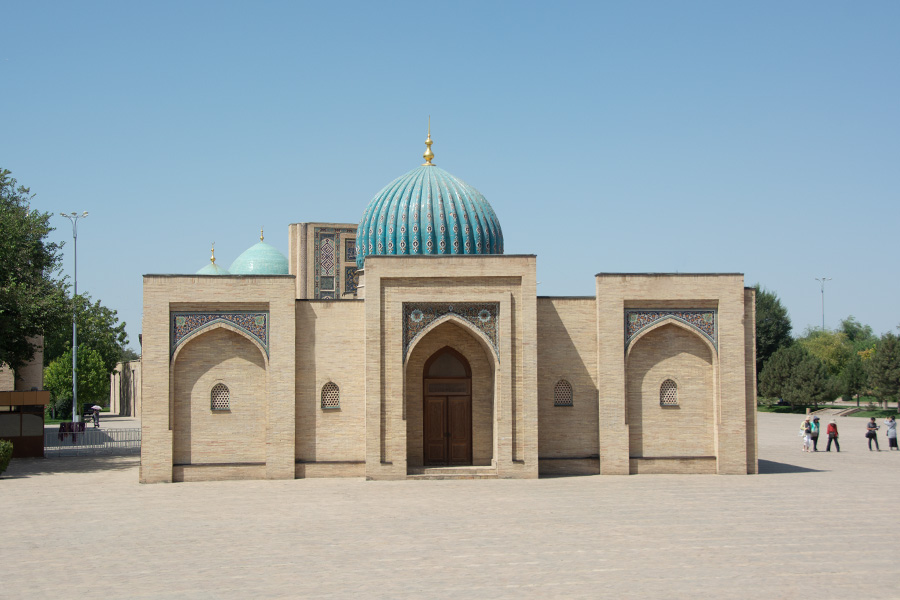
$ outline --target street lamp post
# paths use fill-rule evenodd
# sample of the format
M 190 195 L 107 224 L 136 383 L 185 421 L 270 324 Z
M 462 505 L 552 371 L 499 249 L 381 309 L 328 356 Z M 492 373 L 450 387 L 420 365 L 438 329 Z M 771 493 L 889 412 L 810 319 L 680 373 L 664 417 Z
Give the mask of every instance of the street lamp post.
M 820 282 L 821 286 L 822 308 L 822 330 L 825 331 L 825 304 L 824 300 L 825 282 L 833 279 L 831 278 L 821 277 L 823 278 L 814 278 Z
M 72 224 L 73 232 L 74 260 L 73 259 L 74 281 L 73 306 L 72 335 L 72 369 L 73 373 L 72 380 L 73 397 L 72 416 L 72 422 L 78 422 L 77 405 L 77 343 L 76 314 L 77 306 L 76 302 L 77 296 L 77 223 L 78 219 L 87 217 L 89 212 L 85 211 L 79 215 L 73 211 L 71 214 L 60 213 L 60 216 L 64 217 L 70 220 Z

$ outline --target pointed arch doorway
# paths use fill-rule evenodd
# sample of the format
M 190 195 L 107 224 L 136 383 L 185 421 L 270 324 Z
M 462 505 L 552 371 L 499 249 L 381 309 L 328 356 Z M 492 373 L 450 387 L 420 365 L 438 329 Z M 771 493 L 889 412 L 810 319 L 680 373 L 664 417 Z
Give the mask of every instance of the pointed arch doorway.
M 433 354 L 425 363 L 423 374 L 423 436 L 424 464 L 428 466 L 451 466 L 472 465 L 472 375 L 469 363 L 460 353 L 449 347 L 444 347 Z

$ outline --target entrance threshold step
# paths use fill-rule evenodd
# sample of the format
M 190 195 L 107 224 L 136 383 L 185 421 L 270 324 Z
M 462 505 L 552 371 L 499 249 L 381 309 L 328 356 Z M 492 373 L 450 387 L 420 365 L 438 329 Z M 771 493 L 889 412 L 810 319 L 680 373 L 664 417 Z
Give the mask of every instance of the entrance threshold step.
M 429 479 L 433 480 L 454 479 L 497 479 L 497 471 L 495 467 L 484 466 L 484 467 L 463 466 L 461 467 L 414 467 L 409 469 L 407 479 Z

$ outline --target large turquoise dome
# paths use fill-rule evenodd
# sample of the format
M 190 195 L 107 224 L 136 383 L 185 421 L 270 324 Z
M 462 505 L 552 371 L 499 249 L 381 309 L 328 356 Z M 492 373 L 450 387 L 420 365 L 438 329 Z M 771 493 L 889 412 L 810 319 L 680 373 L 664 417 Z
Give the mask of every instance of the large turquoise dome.
M 253 274 L 258 275 L 284 275 L 289 274 L 288 259 L 275 248 L 264 241 L 260 241 L 237 257 L 231 265 L 229 271 L 231 275 Z
M 421 254 L 460 255 L 503 254 L 503 237 L 499 221 L 488 201 L 472 186 L 430 163 L 430 139 L 429 135 L 428 162 L 391 182 L 370 202 L 360 222 L 357 234 L 357 267 L 363 269 L 366 255 L 417 255 Z

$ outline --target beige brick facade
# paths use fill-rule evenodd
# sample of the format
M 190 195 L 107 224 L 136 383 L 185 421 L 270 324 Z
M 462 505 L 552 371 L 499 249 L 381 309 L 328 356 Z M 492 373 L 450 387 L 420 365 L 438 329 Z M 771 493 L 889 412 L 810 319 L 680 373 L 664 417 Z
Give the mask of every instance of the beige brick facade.
M 436 476 L 531 478 L 545 474 L 756 473 L 754 297 L 739 274 L 597 274 L 595 298 L 536 297 L 536 257 L 529 255 L 438 256 L 368 256 L 361 293 L 327 300 L 313 298 L 309 233 L 316 224 L 292 224 L 291 276 L 145 276 L 141 402 L 142 429 L 141 482 L 258 478 L 347 477 L 390 479 Z M 426 464 L 424 413 L 426 363 L 449 347 L 469 367 L 471 465 L 435 469 Z M 229 410 L 215 410 L 210 397 L 218 384 L 229 388 Z M 661 405 L 661 387 L 677 389 L 677 403 Z M 178 330 L 183 315 L 196 315 L 194 324 Z M 633 313 L 649 320 L 632 332 Z M 344 224 L 317 224 L 339 230 Z

